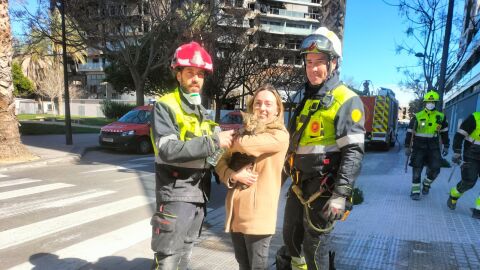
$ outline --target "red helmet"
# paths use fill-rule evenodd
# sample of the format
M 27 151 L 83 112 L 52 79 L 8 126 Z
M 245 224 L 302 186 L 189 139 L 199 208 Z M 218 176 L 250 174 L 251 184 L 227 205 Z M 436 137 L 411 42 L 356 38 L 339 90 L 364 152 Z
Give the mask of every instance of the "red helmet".
M 196 42 L 190 42 L 190 43 L 182 45 L 175 50 L 174 56 L 171 63 L 171 68 L 175 69 L 178 67 L 195 67 L 203 69 L 207 71 L 212 72 L 213 70 L 213 66 L 211 57 L 205 49 Z

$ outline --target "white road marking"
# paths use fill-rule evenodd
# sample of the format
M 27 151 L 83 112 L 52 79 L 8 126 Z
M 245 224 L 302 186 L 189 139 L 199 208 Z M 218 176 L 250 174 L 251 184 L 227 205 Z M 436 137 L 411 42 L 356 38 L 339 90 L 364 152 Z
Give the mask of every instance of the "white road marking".
M 17 179 L 8 181 L 4 181 L 0 182 L 0 187 L 5 187 L 19 185 L 30 183 L 32 183 L 42 181 L 42 180 L 27 178 L 20 178 L 22 179 Z
M 155 157 L 153 156 L 149 156 L 151 157 L 147 157 L 139 158 L 131 160 L 132 161 L 152 161 L 152 163 L 155 159 Z
M 31 213 L 43 209 L 53 208 L 57 208 L 66 206 L 86 200 L 110 194 L 115 193 L 115 191 L 103 191 L 91 190 L 72 194 L 61 194 L 58 196 L 46 198 L 41 199 L 32 201 L 17 203 L 10 204 L 6 207 L 0 208 L 0 217 L 4 219 L 8 217 L 16 216 Z
M 37 265 L 47 265 L 51 269 L 73 270 L 78 269 L 88 263 L 94 263 L 103 257 L 111 256 L 117 252 L 134 245 L 151 237 L 151 228 L 149 223 L 150 219 L 149 218 L 116 230 L 84 241 L 54 252 L 54 255 L 59 256 L 52 263 L 50 256 L 39 257 L 31 262 L 26 262 L 8 269 L 12 270 L 33 269 Z M 65 258 L 75 258 L 78 260 L 65 260 Z
M 114 182 L 121 182 L 126 181 L 132 179 L 136 179 L 144 177 L 149 177 L 147 176 L 155 175 L 155 173 L 145 173 L 147 174 L 143 174 L 136 176 L 124 178 L 122 178 L 114 180 Z
M 12 198 L 40 193 L 59 189 L 74 186 L 74 185 L 62 183 L 55 183 L 53 184 L 49 184 L 33 187 L 21 189 L 10 191 L 0 193 L 0 201 Z
M 64 230 L 71 228 L 93 221 L 127 211 L 139 207 L 149 204 L 152 200 L 143 196 L 136 196 L 130 198 L 90 208 L 61 216 L 26 225 L 1 232 L 0 233 L 0 250 L 4 249 L 30 241 Z
M 127 164 L 129 165 L 121 166 L 110 166 L 106 168 L 94 170 L 83 172 L 81 173 L 84 174 L 90 173 L 105 172 L 119 170 L 131 169 L 143 167 L 152 166 L 151 164 Z

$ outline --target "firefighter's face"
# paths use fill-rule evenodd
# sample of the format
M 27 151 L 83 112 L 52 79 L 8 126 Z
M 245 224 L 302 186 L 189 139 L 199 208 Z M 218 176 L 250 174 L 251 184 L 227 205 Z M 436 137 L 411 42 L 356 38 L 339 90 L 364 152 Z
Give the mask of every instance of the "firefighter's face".
M 328 59 L 328 55 L 321 53 L 308 53 L 305 59 L 306 71 L 307 77 L 311 85 L 319 85 L 323 83 L 327 78 L 329 73 L 336 68 L 337 60 L 333 59 L 329 70 L 327 70 Z
M 188 93 L 200 93 L 204 83 L 205 71 L 205 70 L 195 67 L 186 67 L 177 72 L 176 77 L 182 88 Z
M 274 94 L 268 90 L 264 90 L 259 92 L 255 97 L 253 104 L 253 112 L 262 122 L 269 123 L 273 121 L 278 115 L 279 111 L 276 98 Z

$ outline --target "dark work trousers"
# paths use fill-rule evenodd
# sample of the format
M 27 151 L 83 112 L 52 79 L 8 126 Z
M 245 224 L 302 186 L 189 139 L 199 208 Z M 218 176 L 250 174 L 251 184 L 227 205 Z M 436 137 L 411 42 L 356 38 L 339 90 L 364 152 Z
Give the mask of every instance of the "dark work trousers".
M 268 261 L 269 247 L 272 235 L 251 235 L 240 233 L 233 232 L 231 235 L 232 240 L 236 259 L 239 264 L 239 270 L 263 270 L 268 268 Z
M 152 265 L 152 269 L 167 270 L 183 270 L 187 268 L 193 246 L 193 242 L 200 234 L 202 224 L 205 214 L 205 204 L 182 202 L 166 202 L 164 203 L 157 203 L 157 210 L 151 220 L 152 230 L 152 236 L 151 247 L 155 254 L 154 261 Z
M 311 270 L 329 269 L 330 234 L 331 233 L 321 233 L 314 230 L 309 226 L 305 214 L 304 206 L 300 202 L 290 187 L 287 197 L 284 217 L 283 232 L 283 238 L 289 252 L 292 257 L 300 257 L 303 243 L 303 251 L 308 269 Z M 313 223 L 319 227 L 319 223 L 325 225 L 324 222 L 319 222 L 319 217 L 326 200 L 316 199 L 311 207 L 313 207 L 309 211 Z
M 427 166 L 427 178 L 432 181 L 436 179 L 436 178 L 440 172 L 441 162 L 441 158 L 440 149 L 417 148 L 413 148 L 412 155 L 410 161 L 410 166 L 412 166 L 412 183 L 417 184 L 421 183 L 421 177 L 423 166 Z
M 462 177 L 461 181 L 457 184 L 456 189 L 457 187 L 458 192 L 463 193 L 472 188 L 475 184 L 480 176 L 480 160 L 471 159 L 471 158 L 464 157 L 464 163 L 462 164 L 461 171 L 461 177 Z

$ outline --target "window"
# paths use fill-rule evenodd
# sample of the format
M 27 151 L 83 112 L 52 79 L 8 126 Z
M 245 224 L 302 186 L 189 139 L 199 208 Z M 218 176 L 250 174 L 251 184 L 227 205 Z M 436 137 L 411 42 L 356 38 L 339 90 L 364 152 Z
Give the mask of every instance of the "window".
M 142 124 L 147 123 L 150 118 L 150 111 L 140 110 L 135 110 L 131 111 L 126 114 L 119 119 L 118 122 L 127 123 L 133 123 Z
M 150 23 L 148 21 L 144 21 L 143 24 L 143 32 L 149 32 L 150 30 Z

